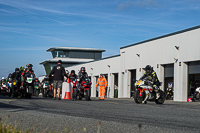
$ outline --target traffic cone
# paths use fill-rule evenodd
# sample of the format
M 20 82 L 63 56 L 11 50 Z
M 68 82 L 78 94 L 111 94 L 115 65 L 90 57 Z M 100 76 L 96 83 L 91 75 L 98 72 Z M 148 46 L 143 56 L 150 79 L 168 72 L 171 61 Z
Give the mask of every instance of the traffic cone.
M 69 87 L 70 86 L 68 86 L 65 93 L 64 99 L 66 99 L 70 100 L 71 98 L 71 93 Z

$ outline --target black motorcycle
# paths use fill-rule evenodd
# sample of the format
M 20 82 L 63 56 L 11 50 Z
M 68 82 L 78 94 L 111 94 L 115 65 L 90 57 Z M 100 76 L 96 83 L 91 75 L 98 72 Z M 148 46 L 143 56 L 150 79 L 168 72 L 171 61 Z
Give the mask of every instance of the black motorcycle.
M 25 98 L 27 98 L 31 99 L 32 97 L 34 85 L 34 78 L 32 74 L 30 73 L 28 74 L 26 74 L 25 77 Z
M 173 100 L 173 88 L 167 88 L 166 93 L 166 99 L 170 99 Z

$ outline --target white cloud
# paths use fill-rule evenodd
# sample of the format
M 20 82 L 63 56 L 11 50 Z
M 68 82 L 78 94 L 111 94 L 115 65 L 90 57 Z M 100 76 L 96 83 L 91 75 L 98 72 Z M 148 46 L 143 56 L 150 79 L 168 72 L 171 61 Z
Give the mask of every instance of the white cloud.
M 0 8 L 0 12 L 8 13 L 15 14 L 15 13 L 7 10 L 1 9 Z
M 73 24 L 68 24 L 54 19 L 49 18 L 45 18 L 47 19 L 58 23 L 64 25 L 75 25 Z
M 157 7 L 158 6 L 158 2 L 157 4 L 156 0 L 139 0 L 135 1 L 131 0 L 133 1 L 126 1 L 126 2 L 119 5 L 119 9 L 124 9 L 134 7 Z

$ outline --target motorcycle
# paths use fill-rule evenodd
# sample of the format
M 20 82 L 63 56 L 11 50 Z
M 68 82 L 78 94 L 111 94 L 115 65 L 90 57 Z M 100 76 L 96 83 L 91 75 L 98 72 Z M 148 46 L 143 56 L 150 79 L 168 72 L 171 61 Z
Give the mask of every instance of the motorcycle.
M 167 88 L 166 97 L 166 99 L 173 99 L 173 91 L 174 93 L 173 88 Z
M 10 98 L 11 97 L 12 91 L 12 84 L 13 83 L 9 82 L 7 84 L 7 94 Z
M 40 88 L 39 85 L 35 85 L 35 89 L 34 92 L 36 97 L 38 97 L 40 92 Z
M 145 79 L 144 80 L 140 80 L 135 83 L 136 88 L 136 92 L 135 93 L 134 99 L 137 104 L 142 103 L 143 103 L 144 100 L 151 101 L 155 102 L 157 104 L 163 104 L 165 100 L 165 95 L 163 91 L 159 88 L 157 94 L 154 90 L 152 86 L 153 85 L 152 82 Z M 158 95 L 158 97 L 156 100 L 156 95 Z M 146 100 L 145 99 L 146 97 Z
M 18 91 L 19 87 L 18 89 L 18 81 L 17 80 L 13 80 L 12 86 L 11 97 L 17 97 L 19 92 Z
M 7 90 L 6 83 L 2 83 L 1 89 L 1 93 L 4 97 L 6 94 Z
M 26 76 L 26 81 L 25 85 L 26 83 L 25 87 L 26 91 L 25 89 L 25 98 L 27 98 L 31 99 L 33 92 L 33 88 L 34 84 L 33 86 L 34 79 L 32 74 L 28 74 L 28 76 Z
M 194 100 L 200 100 L 200 87 L 197 87 L 194 94 Z
M 81 99 L 84 98 L 87 100 L 90 100 L 91 90 L 91 84 L 92 84 L 90 80 L 88 79 L 90 78 L 87 78 L 83 79 L 78 90 L 77 96 L 79 100 L 83 100 Z
M 77 84 L 77 80 L 75 79 L 70 79 L 70 84 L 71 82 L 73 87 L 72 92 L 72 100 L 77 100 L 78 93 Z
M 44 82 L 43 87 L 42 93 L 44 98 L 49 97 L 53 97 L 52 90 L 52 88 L 50 84 L 46 83 L 45 84 Z

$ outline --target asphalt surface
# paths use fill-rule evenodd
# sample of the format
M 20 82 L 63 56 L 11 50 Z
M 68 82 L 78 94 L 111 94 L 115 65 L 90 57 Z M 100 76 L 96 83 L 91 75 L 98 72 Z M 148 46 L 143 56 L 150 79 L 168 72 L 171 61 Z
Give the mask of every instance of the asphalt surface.
M 7 122 L 14 125 L 16 121 L 18 127 L 24 130 L 31 129 L 37 132 L 53 131 L 60 132 L 64 132 L 67 130 L 73 133 L 83 133 L 81 132 L 94 133 L 98 132 L 102 133 L 153 133 L 151 132 L 160 133 L 178 133 L 176 132 L 185 133 L 200 133 L 200 102 L 194 102 L 190 103 L 167 101 L 162 105 L 158 105 L 153 102 L 149 102 L 146 104 L 136 104 L 133 99 L 106 99 L 105 101 L 101 101 L 93 97 L 91 101 L 86 101 L 83 99 L 82 101 L 60 100 L 54 100 L 50 98 L 45 99 L 41 97 L 29 99 L 14 99 L 4 96 L 0 96 L 0 117 L 4 122 L 9 114 L 10 117 Z

